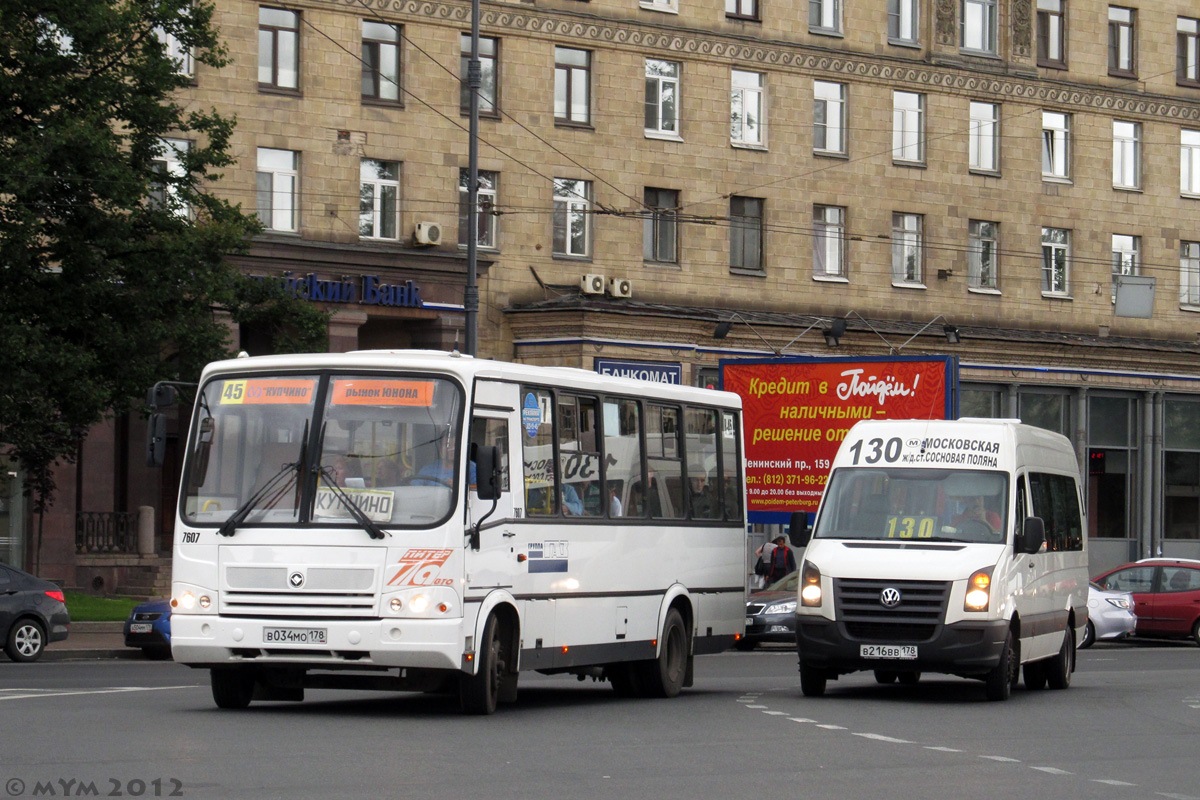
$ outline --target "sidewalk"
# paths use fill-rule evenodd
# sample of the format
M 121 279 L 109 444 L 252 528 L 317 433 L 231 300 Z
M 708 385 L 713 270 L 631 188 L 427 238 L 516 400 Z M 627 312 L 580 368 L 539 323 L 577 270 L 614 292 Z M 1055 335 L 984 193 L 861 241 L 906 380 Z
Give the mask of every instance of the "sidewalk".
M 48 644 L 40 660 L 52 661 L 57 660 L 81 660 L 130 658 L 145 659 L 140 648 L 126 647 L 124 643 L 123 622 L 71 622 L 68 639 Z

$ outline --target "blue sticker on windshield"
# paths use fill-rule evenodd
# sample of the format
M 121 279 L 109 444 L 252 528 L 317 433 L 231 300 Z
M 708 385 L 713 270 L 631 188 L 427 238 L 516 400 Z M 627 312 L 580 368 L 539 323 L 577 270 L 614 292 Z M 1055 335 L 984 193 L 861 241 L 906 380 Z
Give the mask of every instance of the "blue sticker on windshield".
M 541 407 L 535 394 L 531 392 L 526 395 L 523 406 L 521 418 L 527 436 L 531 438 L 536 437 L 541 423 Z

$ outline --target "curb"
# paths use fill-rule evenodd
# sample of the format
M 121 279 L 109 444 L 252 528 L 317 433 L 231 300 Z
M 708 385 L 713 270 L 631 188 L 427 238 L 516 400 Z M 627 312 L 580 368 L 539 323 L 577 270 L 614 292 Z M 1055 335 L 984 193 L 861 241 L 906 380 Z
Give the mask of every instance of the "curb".
M 44 661 L 112 660 L 138 659 L 147 660 L 141 650 L 133 647 L 117 649 L 56 649 L 51 646 L 44 650 L 39 660 Z

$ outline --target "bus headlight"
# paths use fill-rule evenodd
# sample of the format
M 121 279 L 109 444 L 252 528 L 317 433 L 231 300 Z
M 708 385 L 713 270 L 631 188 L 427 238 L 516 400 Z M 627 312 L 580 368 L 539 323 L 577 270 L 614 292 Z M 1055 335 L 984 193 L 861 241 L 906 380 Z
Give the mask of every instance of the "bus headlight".
M 822 601 L 821 574 L 818 568 L 809 562 L 805 561 L 802 567 L 800 590 L 799 594 L 801 605 L 808 608 L 821 607 Z
M 971 576 L 968 581 L 964 598 L 964 611 L 971 612 L 980 612 L 988 610 L 990 599 L 990 588 L 992 567 L 975 571 Z

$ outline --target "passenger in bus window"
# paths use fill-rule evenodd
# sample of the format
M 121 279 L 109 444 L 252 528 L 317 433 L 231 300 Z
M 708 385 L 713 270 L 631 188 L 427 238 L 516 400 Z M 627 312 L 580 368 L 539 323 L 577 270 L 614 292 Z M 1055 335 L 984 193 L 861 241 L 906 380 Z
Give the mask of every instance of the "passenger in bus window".
M 623 505 L 619 495 L 617 486 L 611 486 L 609 493 L 609 517 L 619 517 L 623 515 Z
M 564 514 L 582 516 L 584 513 L 584 508 L 582 500 L 575 487 L 569 483 L 562 484 L 562 502 Z
M 454 472 L 451 448 L 435 448 L 435 457 L 420 468 L 411 483 L 417 485 L 432 485 L 449 486 L 453 484 Z
M 333 462 L 329 468 L 329 472 L 333 483 L 341 487 L 356 486 L 361 488 L 363 481 L 360 465 L 358 459 L 353 459 L 345 455 L 339 455 L 334 458 Z

